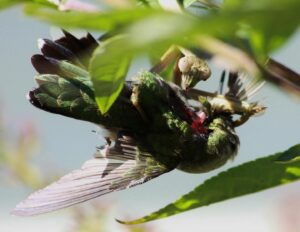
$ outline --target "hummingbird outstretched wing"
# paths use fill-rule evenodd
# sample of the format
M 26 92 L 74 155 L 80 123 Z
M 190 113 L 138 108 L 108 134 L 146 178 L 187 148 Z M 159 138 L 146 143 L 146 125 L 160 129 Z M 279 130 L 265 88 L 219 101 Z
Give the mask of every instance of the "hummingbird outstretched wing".
M 107 145 L 98 150 L 95 157 L 85 162 L 81 168 L 73 171 L 43 189 L 39 190 L 32 194 L 25 200 L 17 205 L 11 214 L 22 216 L 30 216 L 50 212 L 98 197 L 102 195 L 132 187 L 146 182 L 171 170 L 170 169 L 154 160 L 151 154 L 143 150 L 139 147 L 134 139 L 128 136 L 122 136 L 117 139 L 113 146 Z

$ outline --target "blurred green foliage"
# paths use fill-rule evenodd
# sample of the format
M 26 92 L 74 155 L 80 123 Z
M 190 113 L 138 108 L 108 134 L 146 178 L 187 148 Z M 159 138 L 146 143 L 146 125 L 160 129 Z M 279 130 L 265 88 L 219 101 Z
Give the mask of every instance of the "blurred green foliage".
M 117 4 L 118 1 L 106 1 L 107 7 L 112 10 L 87 11 L 76 0 L 77 8 L 73 6 L 71 11 L 60 11 L 52 1 L 40 0 L 25 1 L 1 1 L 0 9 L 20 2 L 25 3 L 24 12 L 28 15 L 64 28 L 77 28 L 107 32 L 117 35 L 127 34 L 117 41 L 113 40 L 106 42 L 112 45 L 105 52 L 101 46 L 96 52 L 90 70 L 90 74 L 95 86 L 106 86 L 102 88 L 96 88 L 96 97 L 100 110 L 104 113 L 108 110 L 120 92 L 128 70 L 128 57 L 143 54 L 151 55 L 167 49 L 174 44 L 187 47 L 199 48 L 214 55 L 222 57 L 229 63 L 235 63 L 237 68 L 253 75 L 259 75 L 257 64 L 264 65 L 270 53 L 284 44 L 293 33 L 298 29 L 300 20 L 299 10 L 300 4 L 299 0 L 290 0 L 286 1 L 278 0 L 273 1 L 263 0 L 259 2 L 234 0 L 227 0 L 219 5 L 210 0 L 192 1 L 178 1 L 181 7 L 171 11 L 160 5 L 158 1 L 123 1 L 127 4 Z M 207 7 L 207 12 L 196 14 L 190 12 L 189 8 L 198 4 Z M 58 4 L 70 5 L 76 1 L 69 0 Z M 116 66 L 116 59 L 122 61 L 120 66 Z M 117 73 L 116 77 L 110 79 L 112 73 Z M 94 9 L 101 9 L 102 5 Z M 175 3 L 170 1 L 170 5 Z
M 35 130 L 34 126 L 30 123 L 24 124 L 17 137 L 14 141 L 9 140 L 8 132 L 5 130 L 2 120 L 0 123 L 0 130 L 1 134 L 0 139 L 0 147 L 1 161 L 0 165 L 12 176 L 14 180 L 17 180 L 29 187 L 35 189 L 41 187 L 44 181 L 41 174 L 32 164 L 32 155 L 35 151 L 38 144 L 38 139 Z

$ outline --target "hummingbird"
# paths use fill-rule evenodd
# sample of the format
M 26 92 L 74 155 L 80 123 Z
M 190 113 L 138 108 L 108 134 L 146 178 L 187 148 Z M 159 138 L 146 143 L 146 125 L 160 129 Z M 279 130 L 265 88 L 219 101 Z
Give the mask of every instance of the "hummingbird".
M 243 124 L 252 116 L 264 111 L 264 107 L 255 102 L 248 103 L 247 99 L 254 85 L 250 88 L 246 88 L 243 84 L 237 73 L 230 73 L 228 77 L 228 89 L 226 93 L 211 93 L 190 88 L 185 89 L 180 87 L 195 86 L 195 81 L 190 79 L 195 75 L 196 80 L 206 80 L 211 71 L 206 71 L 203 77 L 198 77 L 202 72 L 193 71 L 189 72 L 188 68 L 197 66 L 201 63 L 192 66 L 190 57 L 180 61 L 180 70 L 183 70 L 184 80 L 189 82 L 178 85 L 166 81 L 156 73 L 148 71 L 142 71 L 130 81 L 126 81 L 120 94 L 108 112 L 103 114 L 99 111 L 95 98 L 94 88 L 88 72 L 88 61 L 96 47 L 102 45 L 89 34 L 82 38 L 78 38 L 63 30 L 64 36 L 57 40 L 40 39 L 38 43 L 42 54 L 33 55 L 31 61 L 38 74 L 35 78 L 38 87 L 29 92 L 27 97 L 31 104 L 40 109 L 53 113 L 93 123 L 103 127 L 109 132 L 106 138 L 106 144 L 98 148 L 93 157 L 83 164 L 81 168 L 73 171 L 57 181 L 34 193 L 15 207 L 11 214 L 23 216 L 35 215 L 50 212 L 92 199 L 113 192 L 129 188 L 146 182 L 161 175 L 176 169 L 190 173 L 205 173 L 220 167 L 229 160 L 234 158 L 238 152 L 240 142 L 234 128 Z M 240 119 L 234 119 L 233 115 L 239 115 Z M 222 83 L 226 73 L 222 74 Z M 207 70 L 206 65 L 203 70 Z

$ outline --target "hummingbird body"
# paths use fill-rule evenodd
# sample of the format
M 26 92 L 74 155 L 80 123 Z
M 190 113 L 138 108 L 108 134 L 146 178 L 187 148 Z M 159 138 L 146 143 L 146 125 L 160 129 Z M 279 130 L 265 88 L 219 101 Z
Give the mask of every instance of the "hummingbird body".
M 115 135 L 107 139 L 107 144 L 101 147 L 96 153 L 94 158 L 86 162 L 81 168 L 63 177 L 58 181 L 31 195 L 17 206 L 13 212 L 17 215 L 34 215 L 59 209 L 97 197 L 111 192 L 135 186 L 172 170 L 177 169 L 191 173 L 201 173 L 210 171 L 223 165 L 237 154 L 239 143 L 239 139 L 234 130 L 235 125 L 232 116 L 232 112 L 215 107 L 208 101 L 197 108 L 190 105 L 186 96 L 186 92 L 173 84 L 165 81 L 158 75 L 147 71 L 142 72 L 132 81 L 126 82 L 120 95 L 107 113 L 101 114 L 97 106 L 95 99 L 94 89 L 87 71 L 87 63 L 81 58 L 90 56 L 97 43 L 90 35 L 82 39 L 78 39 L 64 31 L 65 37 L 55 41 L 43 40 L 40 44 L 43 55 L 33 55 L 32 60 L 33 65 L 38 72 L 36 79 L 39 87 L 29 92 L 28 98 L 33 105 L 46 111 L 94 123 L 103 126 Z M 235 88 L 231 93 L 238 93 Z M 240 85 L 235 85 L 240 89 Z
M 55 75 L 43 74 L 35 77 L 40 86 L 39 88 L 30 92 L 29 97 L 30 101 L 36 106 L 48 111 L 83 120 L 95 123 L 115 132 L 120 130 L 125 131 L 130 134 L 133 138 L 139 138 L 139 142 L 149 149 L 152 150 L 156 160 L 161 161 L 161 163 L 171 169 L 177 168 L 183 171 L 194 173 L 205 172 L 209 171 L 223 165 L 226 161 L 237 153 L 239 142 L 233 128 L 230 116 L 221 116 L 208 123 L 204 120 L 196 129 L 192 127 L 193 122 L 197 120 L 197 116 L 193 120 L 187 111 L 192 111 L 187 107 L 182 99 L 178 97 L 172 87 L 157 75 L 149 72 L 144 72 L 139 75 L 136 82 L 127 82 L 120 96 L 110 110 L 104 115 L 101 114 L 94 99 L 93 87 L 89 77 L 83 77 L 75 79 L 70 74 L 68 78 Z M 130 100 L 133 94 L 137 95 L 136 97 L 146 117 L 145 119 L 134 106 Z M 200 130 L 206 126 L 207 132 Z M 204 126 L 204 122 L 208 125 Z

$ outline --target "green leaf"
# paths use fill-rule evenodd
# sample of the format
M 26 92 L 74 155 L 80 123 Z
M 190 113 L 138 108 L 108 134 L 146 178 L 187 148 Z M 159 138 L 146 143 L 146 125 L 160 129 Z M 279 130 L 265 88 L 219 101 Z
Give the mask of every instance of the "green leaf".
M 239 19 L 240 27 L 238 34 L 248 38 L 257 57 L 264 59 L 267 57 L 268 53 L 278 48 L 284 44 L 292 33 L 299 27 L 300 17 L 296 10 L 300 8 L 300 2 L 297 0 L 289 0 L 285 1 L 279 0 L 266 0 L 258 1 L 226 0 L 223 6 L 224 12 L 235 12 L 237 11 L 248 12 L 248 16 Z M 252 17 L 250 14 L 252 11 Z
M 283 44 L 299 26 L 300 16 L 298 12 L 300 1 L 296 0 L 289 0 L 283 4 L 271 4 L 269 0 L 263 0 L 258 4 L 240 4 L 226 6 L 217 12 L 196 17 L 183 13 L 182 14 L 159 9 L 145 8 L 137 8 L 94 13 L 88 12 L 59 12 L 55 10 L 35 5 L 28 5 L 25 9 L 28 14 L 63 27 L 69 27 L 100 30 L 109 30 L 113 34 L 128 34 L 127 38 L 115 48 L 115 53 L 111 56 L 107 56 L 107 63 L 114 62 L 115 59 L 126 60 L 126 56 L 140 54 L 151 54 L 156 50 L 162 53 L 166 49 L 175 44 L 188 48 L 193 47 L 199 48 L 213 55 L 217 55 L 222 58 L 221 61 L 226 60 L 230 65 L 255 76 L 258 72 L 256 63 L 263 66 L 269 53 Z M 249 49 L 245 49 L 244 44 L 240 41 L 249 41 Z M 274 15 L 279 15 L 282 17 L 274 17 Z
M 35 17 L 39 19 L 64 28 L 81 28 L 91 30 L 113 30 L 121 27 L 151 15 L 159 14 L 163 11 L 158 9 L 143 8 L 120 10 L 115 10 L 111 12 L 89 12 L 67 11 L 59 11 L 46 7 L 41 6 L 36 4 L 27 4 L 24 9 L 25 14 Z
M 160 8 L 160 5 L 159 0 L 137 0 L 137 2 L 145 6 L 153 8 Z
M 228 9 L 262 9 L 262 8 L 266 9 L 275 7 L 278 8 L 289 6 L 292 4 L 298 3 L 297 2 L 297 0 L 283 0 L 285 1 L 279 0 L 262 0 L 258 2 L 257 1 L 253 1 L 235 0 L 224 0 L 223 8 Z
M 0 10 L 4 10 L 3 9 L 11 7 L 18 4 L 24 3 L 30 1 L 28 0 L 1 0 L 0 3 Z
M 122 89 L 130 63 L 130 56 L 124 56 L 119 59 L 118 57 L 114 56 L 115 52 L 115 47 L 118 43 L 118 37 L 112 40 L 114 41 L 109 41 L 106 45 L 102 45 L 97 48 L 94 53 L 91 61 L 89 69 L 94 88 L 95 89 L 96 101 L 102 114 L 106 113 L 117 98 Z M 111 57 L 115 57 L 115 59 L 111 59 Z
M 214 9 L 218 8 L 218 5 L 213 2 L 214 1 L 208 0 L 178 0 L 178 2 L 182 5 L 183 5 L 184 8 L 188 8 L 190 6 L 195 3 L 199 3 L 208 8 L 209 10 L 210 8 Z
M 300 160 L 300 152 L 296 153 L 298 152 L 286 152 L 284 153 L 283 153 L 279 156 L 278 157 L 276 161 L 276 162 L 281 163 L 289 163 L 296 162 Z
M 195 0 L 177 0 L 178 3 L 185 8 L 187 8 L 193 4 L 194 3 L 199 1 Z
M 293 157 L 298 156 L 299 158 L 300 150 L 300 144 L 297 144 L 286 151 L 255 160 L 227 170 L 209 179 L 189 193 L 183 196 L 176 201 L 157 211 L 137 220 L 125 222 L 119 221 L 125 224 L 137 224 L 167 217 L 200 207 L 209 205 L 218 202 L 249 194 L 257 192 L 281 185 L 289 183 L 300 179 L 300 160 L 298 159 L 293 162 L 277 162 L 280 157 L 286 157 L 286 161 L 293 160 Z
M 199 15 L 199 17 L 189 17 L 183 14 L 177 14 L 165 11 L 155 8 L 137 8 L 107 12 L 92 13 L 90 12 L 60 12 L 47 8 L 36 5 L 27 5 L 25 12 L 30 15 L 57 25 L 63 27 L 70 27 L 99 30 L 113 30 L 127 28 L 134 23 L 138 23 L 148 18 L 148 22 L 144 27 L 144 31 L 148 30 L 154 35 L 159 32 L 161 26 L 156 28 L 156 18 L 173 18 L 174 21 L 169 20 L 161 21 L 160 24 L 167 28 L 174 28 L 182 32 L 182 27 L 186 28 L 186 34 L 176 35 L 182 38 L 185 36 L 191 37 L 197 35 L 207 35 L 219 37 L 227 41 L 231 41 L 237 36 L 249 38 L 259 58 L 265 55 L 282 45 L 293 32 L 299 27 L 300 15 L 298 11 L 300 4 L 299 0 L 289 0 L 283 4 L 271 4 L 269 0 L 262 0 L 259 4 L 249 3 L 240 4 L 240 1 L 232 0 L 225 4 L 224 8 L 213 14 Z M 166 36 L 170 43 L 174 40 L 173 33 Z M 282 17 L 274 17 L 274 15 L 279 15 Z M 180 23 L 182 19 L 184 24 Z M 238 4 L 230 2 L 238 2 Z M 175 24 L 179 21 L 179 25 Z
M 0 10 L 20 4 L 24 3 L 28 3 L 32 2 L 30 3 L 42 4 L 46 6 L 52 6 L 54 5 L 49 2 L 50 1 L 44 0 L 0 0 Z
M 153 24 L 157 30 L 155 34 L 151 31 L 152 27 L 147 31 L 147 23 L 151 22 L 147 18 L 141 22 L 134 24 L 127 30 L 131 32 L 125 36 L 122 36 L 109 42 L 106 47 L 99 47 L 96 51 L 94 56 L 91 61 L 91 65 L 90 72 L 96 93 L 96 100 L 101 111 L 103 113 L 107 112 L 118 96 L 122 88 L 128 67 L 129 63 L 129 57 L 133 57 L 145 53 L 150 54 L 153 52 L 157 52 L 162 53 L 169 45 L 167 42 L 165 45 L 164 41 L 169 34 L 173 34 L 175 39 L 179 38 L 178 34 L 184 34 L 185 27 L 182 27 L 182 30 L 177 30 L 176 27 L 166 27 L 160 22 L 168 20 L 176 23 L 176 25 L 184 25 L 184 20 L 174 21 L 177 17 L 172 13 L 164 13 L 156 16 L 156 23 Z M 180 41 L 179 39 L 172 41 L 175 43 Z

